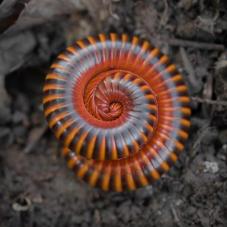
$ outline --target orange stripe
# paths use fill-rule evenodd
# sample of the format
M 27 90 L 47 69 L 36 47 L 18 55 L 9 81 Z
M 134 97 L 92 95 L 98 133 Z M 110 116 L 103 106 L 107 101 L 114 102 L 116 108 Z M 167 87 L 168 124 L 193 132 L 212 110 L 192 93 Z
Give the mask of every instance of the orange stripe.
M 43 91 L 46 92 L 44 91 L 51 90 L 64 90 L 65 89 L 64 85 L 61 85 L 57 84 L 59 85 L 55 84 L 47 84 L 45 85 L 44 86 Z
M 58 59 L 60 59 L 66 61 L 70 61 L 70 57 L 69 59 L 65 54 L 60 54 L 59 56 L 58 54 Z
M 128 75 L 127 73 L 124 77 L 125 80 L 129 81 L 132 77 L 132 75 L 128 73 Z
M 178 135 L 182 138 L 186 140 L 187 138 L 188 140 L 188 133 L 184 132 L 186 131 L 180 130 L 179 129 Z
M 59 64 L 55 63 L 51 65 L 50 68 L 55 68 L 64 70 L 67 69 L 63 66 Z
M 76 119 L 72 119 L 72 118 L 68 120 L 64 123 L 62 125 L 56 132 L 56 137 L 59 139 L 62 134 L 75 120 Z
M 93 187 L 95 186 L 97 181 L 100 174 L 100 172 L 102 168 L 102 163 L 99 163 L 91 174 L 91 177 L 90 175 L 88 183 Z
M 103 175 L 101 188 L 105 191 L 109 190 L 109 184 L 111 171 L 111 167 L 109 164 L 105 169 L 105 171 L 103 171 Z
M 82 40 L 80 40 L 76 42 L 81 48 L 85 48 L 86 46 Z
M 122 42 L 124 43 L 128 41 L 128 36 L 126 34 L 122 34 Z
M 76 163 L 78 160 L 79 159 L 75 156 L 73 156 L 67 163 L 68 168 L 73 169 L 75 167 Z
M 148 41 L 144 41 L 141 48 L 142 52 L 144 52 L 150 47 L 150 43 Z
M 49 127 L 52 128 L 56 123 L 64 118 L 69 115 L 69 112 L 62 112 L 58 114 L 52 118 L 49 122 Z
M 59 104 L 52 105 L 49 107 L 45 109 L 44 114 L 46 117 L 51 113 L 58 109 L 60 109 L 66 106 L 66 104 L 64 103 L 57 103 Z
M 157 57 L 160 52 L 158 48 L 155 48 L 150 52 L 149 57 L 150 55 L 153 59 L 153 57 Z
M 132 44 L 133 48 L 138 44 L 139 40 L 140 39 L 136 36 L 134 36 L 132 40 Z
M 43 104 L 47 103 L 48 102 L 58 99 L 60 99 L 64 98 L 64 95 L 62 94 L 50 94 L 52 95 L 45 96 L 43 99 Z
M 84 131 L 80 137 L 78 142 L 77 143 L 75 147 L 76 154 L 79 155 L 80 153 L 80 151 L 84 142 L 84 141 L 86 138 L 89 132 L 88 131 Z
M 147 124 L 146 127 L 151 133 L 154 132 L 154 128 L 149 124 Z
M 190 127 L 191 124 L 189 120 L 183 119 L 181 119 L 180 123 L 185 126 L 188 127 Z
M 153 104 L 148 104 L 147 107 L 148 109 L 157 111 L 157 106 Z
M 46 80 L 50 79 L 54 79 L 66 81 L 67 79 L 63 76 L 62 76 L 59 74 L 53 73 L 51 73 L 47 75 Z
M 166 84 L 170 81 L 172 81 L 176 83 L 177 82 L 182 81 L 182 77 L 179 73 L 178 75 L 176 75 L 173 77 L 171 77 L 167 79 L 162 81 L 163 82 L 158 83 L 156 87 L 159 88 L 157 87 L 165 86 L 165 84 Z M 167 90 L 167 91 L 172 89 L 176 89 L 175 88 L 171 88 Z M 162 93 L 166 93 L 166 91 L 165 91 Z
M 110 36 L 110 38 L 112 42 L 116 42 L 117 40 L 117 34 L 115 33 L 111 33 Z
M 152 122 L 157 122 L 157 117 L 152 114 L 148 114 L 150 115 L 148 116 L 150 120 L 154 121 Z
M 99 160 L 105 160 L 106 150 L 106 141 L 105 136 L 103 136 L 100 147 L 99 152 Z
M 166 72 L 171 73 L 175 71 L 176 71 L 176 67 L 173 63 L 172 65 L 169 65 L 165 70 Z
M 145 92 L 146 90 L 147 92 L 150 88 L 149 89 L 148 85 L 144 85 L 140 87 L 141 90 Z
M 178 141 L 175 141 L 175 144 L 177 148 L 181 151 L 184 149 L 184 145 Z
M 189 103 L 190 102 L 190 98 L 186 96 L 182 96 L 178 98 L 178 101 L 185 103 Z
M 113 78 L 116 80 L 119 80 L 121 76 L 121 74 L 122 73 L 119 72 L 115 73 Z
M 95 136 L 97 135 L 93 136 L 91 140 L 89 141 L 87 150 L 87 154 L 86 155 L 88 159 L 91 159 L 93 155 L 95 144 L 97 136 Z
M 123 148 L 123 155 L 124 157 L 128 157 L 129 155 L 129 150 L 127 145 L 124 145 Z
M 188 91 L 188 89 L 185 85 L 181 85 L 181 86 L 172 87 L 168 88 L 166 88 L 166 90 L 161 91 L 159 94 L 159 96 L 163 95 L 167 95 L 171 93 L 171 91 L 175 91 L 176 90 L 178 92 L 184 92 Z M 162 83 L 157 84 L 157 87 L 155 88 L 158 88 L 162 86 L 166 86 L 165 85 L 167 81 L 163 81 Z M 190 102 L 190 98 L 189 101 L 186 102 Z
M 112 142 L 112 147 L 111 156 L 112 160 L 116 160 L 118 158 L 116 145 L 115 142 L 114 138 L 113 137 L 111 138 Z
M 136 187 L 134 180 L 132 176 L 131 169 L 128 164 L 127 162 L 125 167 L 126 169 L 126 174 L 125 172 L 126 176 L 125 174 L 126 178 L 127 184 L 129 190 L 134 190 Z
M 141 81 L 141 79 L 137 78 L 133 80 L 132 83 L 136 85 L 140 85 L 139 84 Z
M 160 177 L 160 175 L 157 171 L 153 166 L 151 162 L 148 158 L 146 154 L 145 154 L 141 157 L 143 157 L 147 165 L 151 165 L 152 167 L 152 169 L 150 173 L 151 177 L 155 180 L 158 180 Z M 157 156 L 157 152 L 151 147 L 149 147 L 147 148 L 154 158 L 155 157 Z M 143 154 L 142 152 L 141 154 Z
M 166 64 L 169 60 L 169 58 L 165 55 L 164 55 L 159 59 L 158 64 Z
M 75 48 L 72 46 L 71 46 L 66 49 L 66 50 L 72 53 L 72 54 L 76 54 L 77 53 Z
M 121 170 L 119 165 L 118 165 L 115 170 L 114 177 L 114 183 L 115 189 L 117 192 L 121 192 L 122 191 L 122 187 L 121 174 Z
M 154 100 L 155 99 L 154 95 L 150 94 L 149 95 L 145 95 L 146 98 L 150 100 Z
M 176 162 L 178 158 L 176 154 L 172 152 L 172 154 L 171 152 L 169 156 L 170 158 L 173 162 Z
M 141 137 L 145 144 L 146 143 L 147 143 L 148 138 L 147 137 L 143 132 L 140 132 L 140 139 Z M 149 126 L 145 127 L 148 128 L 150 130 Z M 151 126 L 152 130 L 153 130 L 153 129 Z M 148 123 L 147 125 L 149 125 Z
M 175 75 L 175 76 L 170 78 L 173 82 L 177 82 L 182 80 L 182 76 L 179 74 Z
M 95 39 L 91 36 L 87 36 L 89 37 L 87 38 L 92 45 L 95 45 L 96 43 Z
M 151 177 L 152 176 L 154 180 L 156 180 L 160 179 L 160 175 L 157 170 L 154 169 L 151 173 Z
M 79 131 L 81 129 L 79 128 L 73 128 L 72 130 L 67 136 L 64 142 L 64 146 L 69 147 L 69 146 L 73 139 Z
M 65 157 L 69 154 L 70 150 L 67 148 L 65 147 L 63 148 L 61 153 L 63 157 Z
M 83 164 L 79 170 L 76 174 L 80 179 L 82 179 L 88 170 L 88 165 L 87 164 Z
M 184 92 L 188 91 L 188 88 L 186 86 L 182 85 L 183 86 L 177 86 L 176 88 L 177 92 Z
M 186 107 L 184 107 L 179 110 L 186 115 L 191 115 L 191 109 Z
M 105 42 L 106 40 L 106 36 L 103 34 L 99 34 L 99 39 L 100 37 L 101 42 Z
M 139 177 L 140 182 L 142 185 L 143 186 L 149 185 L 147 184 L 149 183 L 142 170 L 141 167 L 136 159 L 134 161 L 134 166 L 136 170 L 135 170 L 137 174 Z
M 150 52 L 146 59 L 144 60 L 143 65 L 147 64 L 152 58 L 156 57 L 159 53 L 159 49 L 155 48 L 151 51 Z
M 134 140 L 132 140 L 132 142 L 135 152 L 138 152 L 140 148 L 138 143 Z
M 162 169 L 166 172 L 169 171 L 170 167 L 166 161 L 163 161 L 160 165 Z

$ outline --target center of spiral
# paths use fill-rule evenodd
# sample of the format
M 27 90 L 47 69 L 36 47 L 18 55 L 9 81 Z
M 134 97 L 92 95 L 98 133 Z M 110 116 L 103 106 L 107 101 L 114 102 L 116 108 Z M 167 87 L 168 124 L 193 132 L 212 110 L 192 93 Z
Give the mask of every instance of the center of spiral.
M 123 107 L 121 103 L 117 102 L 112 102 L 110 105 L 110 112 L 116 113 L 114 114 L 117 116 L 118 116 L 122 113 L 123 109 Z
M 116 102 L 114 101 L 112 102 L 107 106 L 100 107 L 100 113 L 102 117 L 103 120 L 114 120 L 120 117 L 123 111 L 123 106 L 120 102 Z
M 124 121 L 122 120 L 127 118 L 128 114 L 132 110 L 133 106 L 133 101 L 128 90 L 125 86 L 125 84 L 127 81 L 122 78 L 122 74 L 115 73 L 112 71 L 107 71 L 109 72 L 104 72 L 94 77 L 87 83 L 84 94 L 84 100 L 85 106 L 89 113 L 94 117 L 99 120 L 105 121 L 109 121 L 109 122 L 118 120 L 119 124 Z M 121 81 L 121 83 L 118 82 Z

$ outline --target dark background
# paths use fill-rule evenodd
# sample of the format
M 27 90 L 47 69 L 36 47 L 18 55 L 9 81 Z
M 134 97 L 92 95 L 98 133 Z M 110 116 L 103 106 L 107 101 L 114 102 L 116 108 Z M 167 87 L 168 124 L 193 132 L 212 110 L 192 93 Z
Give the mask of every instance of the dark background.
M 204 226 L 227 227 L 227 54 L 226 50 L 227 40 L 227 4 L 225 0 L 150 0 L 144 1 L 116 0 L 0 0 L 0 148 L 0 227 L 17 226 L 51 227 L 92 226 L 156 226 L 171 227 Z M 49 66 L 59 52 L 77 39 L 100 33 L 124 32 L 130 35 L 137 35 L 148 40 L 158 47 L 174 61 L 188 84 L 192 101 L 192 125 L 186 147 L 175 167 L 159 181 L 153 185 L 133 192 L 115 193 L 105 193 L 97 189 L 93 189 L 76 179 L 66 166 L 59 154 L 60 145 L 48 129 L 42 111 L 42 86 Z

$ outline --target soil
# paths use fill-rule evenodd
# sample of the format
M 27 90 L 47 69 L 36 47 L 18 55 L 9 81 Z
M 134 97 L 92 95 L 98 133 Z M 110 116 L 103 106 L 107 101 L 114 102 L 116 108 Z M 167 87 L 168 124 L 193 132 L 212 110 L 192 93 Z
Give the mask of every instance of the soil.
M 141 1 L 123 0 L 56 0 L 31 1 L 1 0 L 0 5 L 0 167 L 0 227 L 24 227 L 119 226 L 157 226 L 170 227 L 175 226 L 227 227 L 227 54 L 226 50 L 227 40 L 227 2 L 223 0 L 148 0 Z M 192 125 L 186 147 L 175 166 L 155 184 L 132 192 L 114 193 L 91 188 L 86 184 L 76 179 L 68 169 L 59 154 L 60 145 L 47 127 L 42 110 L 42 88 L 45 76 L 52 61 L 66 46 L 78 39 L 102 32 L 126 33 L 139 36 L 150 41 L 175 62 L 189 87 L 189 91 L 192 99 Z

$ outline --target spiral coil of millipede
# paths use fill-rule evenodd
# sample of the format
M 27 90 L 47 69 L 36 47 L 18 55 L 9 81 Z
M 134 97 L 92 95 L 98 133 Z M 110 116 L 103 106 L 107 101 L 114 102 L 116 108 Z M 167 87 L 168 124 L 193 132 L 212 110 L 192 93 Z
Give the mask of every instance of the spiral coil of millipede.
M 136 37 L 129 38 L 126 34 L 120 35 L 113 34 L 107 35 L 101 34 L 95 38 L 90 36 L 86 39 L 78 41 L 67 49 L 64 53 L 59 55 L 47 76 L 44 87 L 44 113 L 50 127 L 56 136 L 63 144 L 64 148 L 62 152 L 69 166 L 79 178 L 87 182 L 92 186 L 100 188 L 107 191 L 112 190 L 116 191 L 131 190 L 150 184 L 155 181 L 174 164 L 184 148 L 184 143 L 188 136 L 188 129 L 190 125 L 189 117 L 191 113 L 189 105 L 190 101 L 186 86 L 181 75 L 177 71 L 175 65 L 171 64 L 167 56 L 161 54 L 158 49 L 153 47 L 146 41 L 141 41 Z

